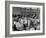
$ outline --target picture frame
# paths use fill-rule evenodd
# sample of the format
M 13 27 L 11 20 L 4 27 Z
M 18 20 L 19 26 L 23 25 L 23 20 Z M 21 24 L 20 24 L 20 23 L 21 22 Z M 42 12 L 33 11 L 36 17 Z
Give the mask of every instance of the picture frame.
M 44 35 L 45 34 L 45 29 L 44 29 L 45 27 L 44 26 L 45 25 L 45 16 L 44 15 L 45 15 L 45 4 L 44 3 L 36 3 L 36 2 L 19 2 L 19 1 L 5 1 L 5 37 L 33 36 L 33 35 Z M 22 18 L 25 18 L 26 17 L 26 18 L 33 18 L 32 21 L 34 22 L 33 20 L 34 18 L 33 17 L 34 17 L 35 14 L 34 13 L 36 13 L 37 16 L 35 16 L 36 17 L 38 16 L 39 17 L 37 21 L 39 20 L 40 24 L 37 25 L 40 25 L 39 30 L 38 29 L 37 30 L 30 30 L 27 28 L 27 29 L 24 29 L 25 27 L 22 29 L 19 25 L 18 26 L 16 26 L 17 30 L 14 30 L 12 27 L 15 24 L 16 21 L 14 19 L 17 15 L 20 16 L 21 15 L 22 16 Z M 33 16 L 30 17 L 30 15 L 32 15 L 33 14 Z M 22 14 L 18 13 L 21 12 Z M 30 14 L 29 17 L 28 14 Z M 30 28 L 33 28 L 30 26 Z M 14 16 L 15 14 L 16 16 Z M 19 26 L 20 28 L 18 28 Z M 33 27 L 34 28 L 35 26 Z M 25 16 L 23 17 L 23 16 Z M 18 30 L 18 29 L 20 29 Z M 23 10 L 24 9 L 24 10 Z M 31 13 L 31 14 L 30 13 Z M 35 18 L 36 19 L 36 18 Z M 39 19 L 40 19 L 40 20 Z M 22 23 L 22 22 L 21 22 Z M 30 22 L 29 22 L 30 23 Z M 32 23 L 31 23 L 32 24 Z M 24 24 L 25 25 L 25 24 Z M 21 25 L 22 26 L 22 25 Z M 28 25 L 27 25 L 28 26 Z M 15 27 L 15 26 L 14 26 Z M 36 27 L 37 28 L 37 27 Z M 24 29 L 24 30 L 23 29 Z M 28 29 L 28 30 L 27 29 Z

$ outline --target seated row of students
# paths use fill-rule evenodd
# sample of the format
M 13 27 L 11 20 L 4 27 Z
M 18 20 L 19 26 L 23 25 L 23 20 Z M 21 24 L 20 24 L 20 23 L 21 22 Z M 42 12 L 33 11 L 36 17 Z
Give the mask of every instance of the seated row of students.
M 19 31 L 26 30 L 35 30 L 40 29 L 39 26 L 40 28 L 40 23 L 39 19 L 35 19 L 28 17 L 20 16 L 22 17 L 18 16 L 14 17 L 17 18 L 12 20 L 14 20 L 13 23 L 14 21 L 13 30 Z M 38 27 L 37 28 L 37 26 L 38 26 Z

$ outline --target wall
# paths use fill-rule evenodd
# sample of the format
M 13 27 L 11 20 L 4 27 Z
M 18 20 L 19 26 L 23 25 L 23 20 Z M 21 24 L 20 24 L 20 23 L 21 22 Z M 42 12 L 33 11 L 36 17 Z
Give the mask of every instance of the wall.
M 0 38 L 6 38 L 4 37 L 5 36 L 5 8 L 4 7 L 5 7 L 5 2 L 4 2 L 5 0 L 0 0 Z M 14 38 L 46 38 L 46 26 L 45 26 L 45 35 L 40 35 L 40 36 L 24 36 L 24 37 L 14 37 Z M 40 3 L 43 2 L 43 3 L 46 3 L 46 0 L 16 0 L 16 1 L 40 2 Z M 45 10 L 46 10 L 46 4 L 45 4 Z M 45 20 L 45 25 L 46 25 L 46 20 Z M 45 13 L 45 16 L 46 16 L 46 13 Z M 45 18 L 46 19 L 46 17 Z M 45 12 L 46 12 L 46 11 Z M 13 37 L 12 38 L 13 38 Z
M 16 14 L 22 14 L 20 12 L 20 8 L 14 7 L 13 8 L 13 12 L 14 16 Z
M 40 9 L 37 10 L 37 7 L 36 9 L 28 8 L 29 9 L 25 8 L 17 7 L 13 7 L 12 9 L 13 13 L 12 11 L 13 15 L 17 15 L 15 14 L 19 15 L 17 14 L 23 15 L 24 13 L 25 17 L 27 15 L 31 15 L 35 13 L 36 13 L 38 17 L 40 14 Z

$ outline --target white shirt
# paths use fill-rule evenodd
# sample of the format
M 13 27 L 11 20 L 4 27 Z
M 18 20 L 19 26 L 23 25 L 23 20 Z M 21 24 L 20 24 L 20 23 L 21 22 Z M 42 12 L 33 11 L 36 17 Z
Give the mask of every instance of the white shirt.
M 23 24 L 20 23 L 15 21 L 14 23 L 16 26 L 17 27 L 23 27 Z
M 28 19 L 24 18 L 24 24 L 27 24 L 27 20 Z

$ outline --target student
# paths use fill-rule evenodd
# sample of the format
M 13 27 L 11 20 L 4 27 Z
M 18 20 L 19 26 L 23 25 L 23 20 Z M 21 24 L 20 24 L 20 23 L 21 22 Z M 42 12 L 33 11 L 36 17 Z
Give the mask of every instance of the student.
M 27 18 L 25 16 L 24 21 L 24 30 L 26 30 L 26 28 L 28 25 Z
M 18 22 L 14 21 L 13 27 L 13 31 L 19 31 L 16 26 L 16 23 Z
M 30 30 L 30 19 L 28 19 L 28 23 L 27 30 Z
M 23 30 L 24 30 L 23 26 L 24 28 L 23 24 L 23 20 L 24 19 L 20 18 L 19 19 L 16 26 L 18 28 L 16 29 Z

